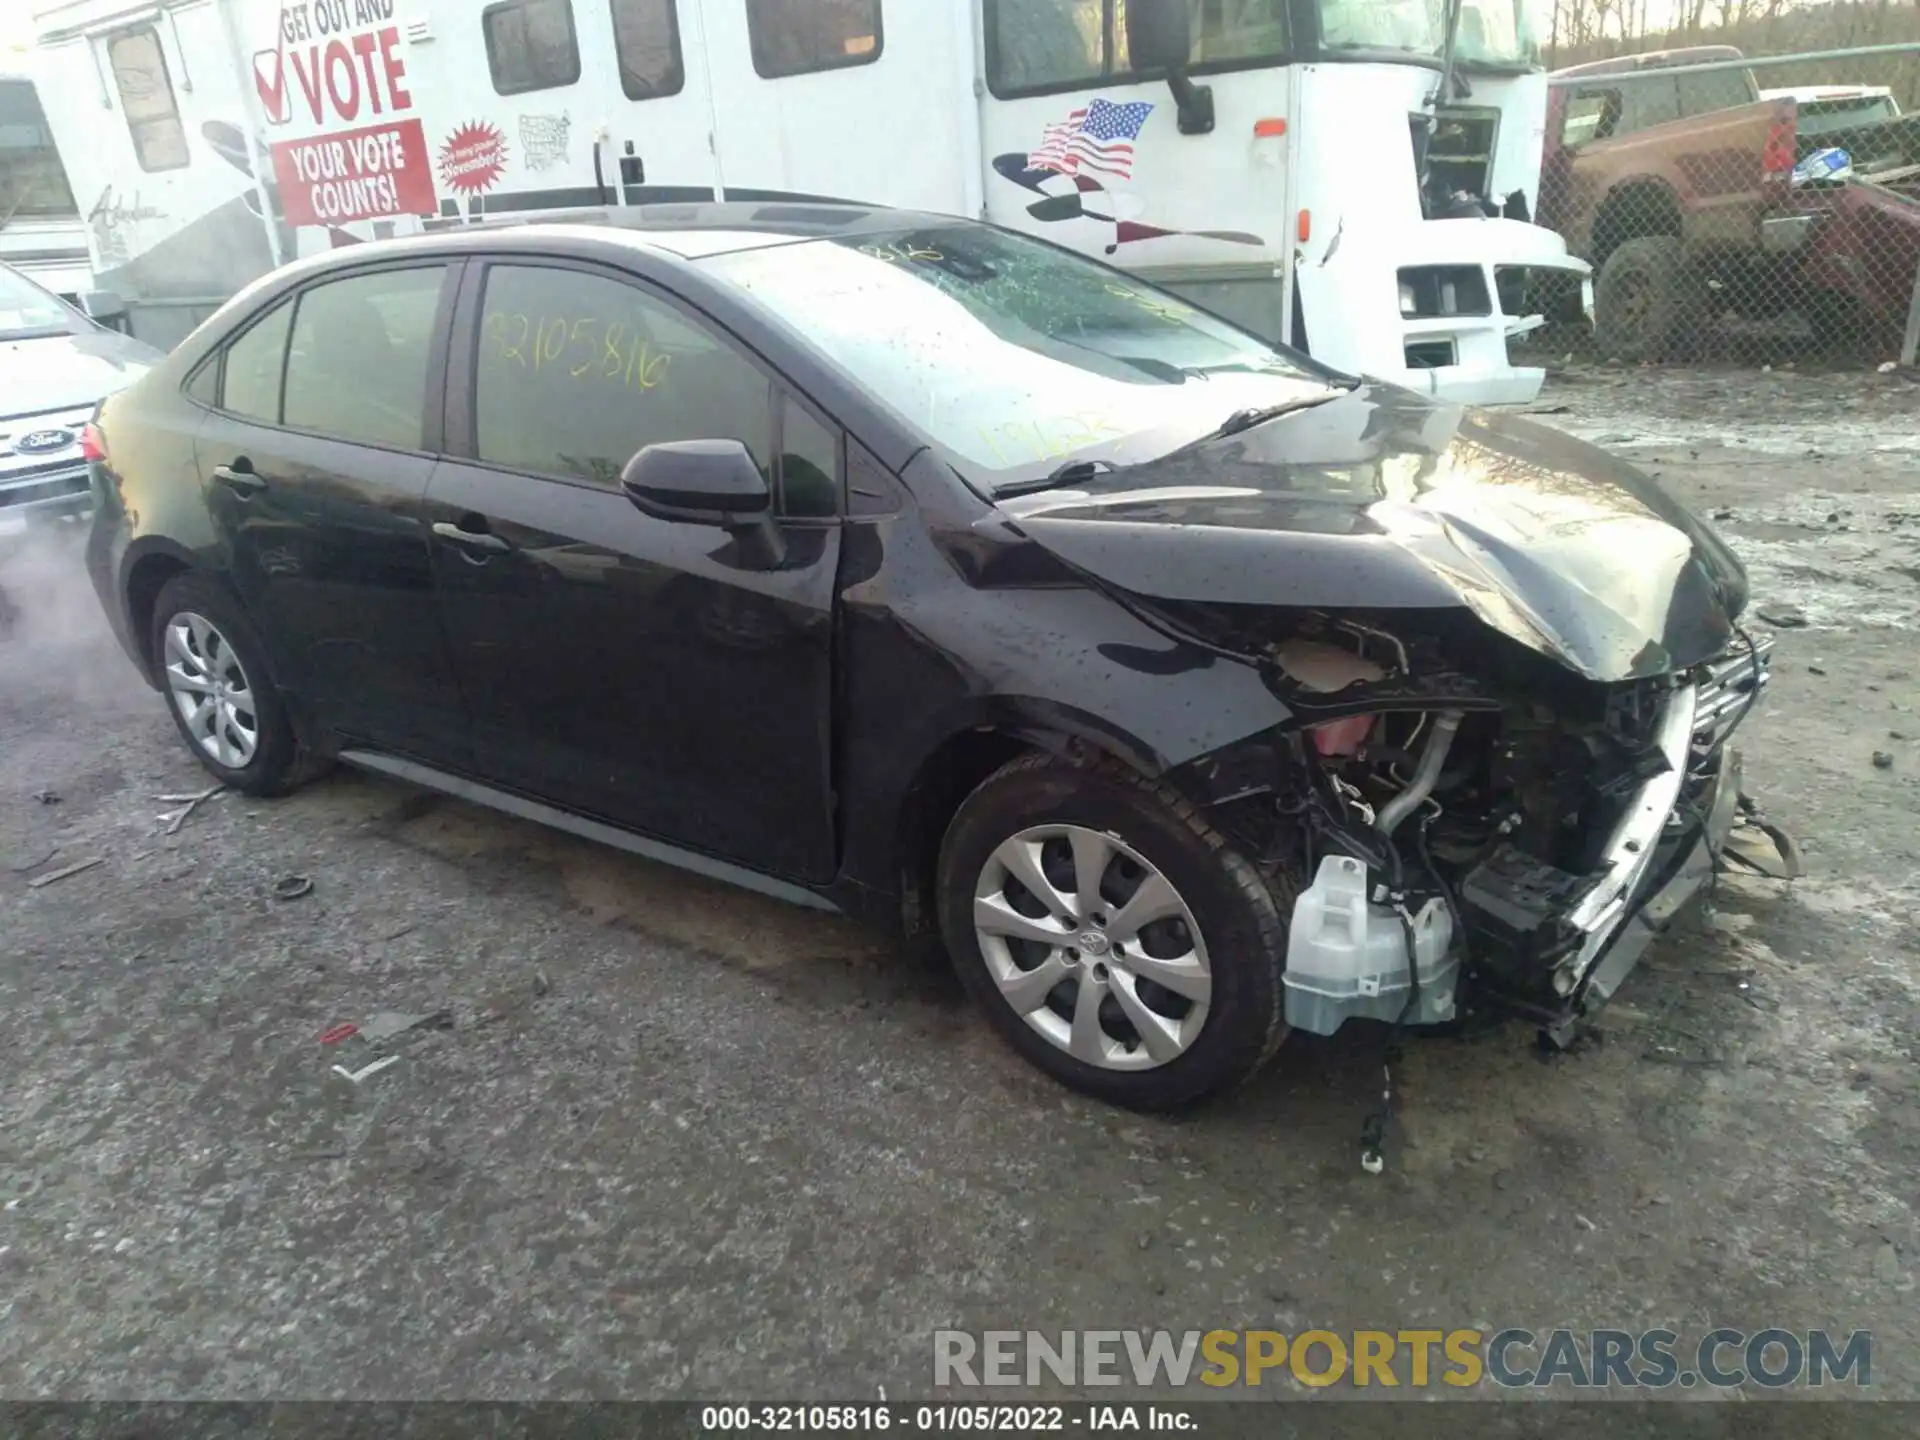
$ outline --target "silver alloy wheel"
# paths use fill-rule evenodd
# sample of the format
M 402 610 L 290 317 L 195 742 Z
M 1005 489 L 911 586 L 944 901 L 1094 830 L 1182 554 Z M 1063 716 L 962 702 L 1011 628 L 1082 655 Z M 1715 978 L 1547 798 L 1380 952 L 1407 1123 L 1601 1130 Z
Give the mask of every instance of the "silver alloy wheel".
M 219 764 L 230 769 L 243 769 L 254 757 L 259 744 L 258 723 L 250 682 L 233 648 L 211 622 L 196 613 L 183 612 L 173 616 L 166 627 L 164 645 L 165 679 L 168 693 L 181 714 L 189 734 L 202 751 Z
M 1013 1010 L 1054 1045 L 1087 1064 L 1110 1070 L 1146 1070 L 1166 1064 L 1186 1052 L 1203 1030 L 1211 1002 L 1212 980 L 1204 942 L 1190 909 L 1169 881 L 1139 854 L 1111 835 L 1075 825 L 1055 824 L 1026 829 L 997 846 L 982 869 L 975 891 L 974 922 L 979 949 L 994 983 Z

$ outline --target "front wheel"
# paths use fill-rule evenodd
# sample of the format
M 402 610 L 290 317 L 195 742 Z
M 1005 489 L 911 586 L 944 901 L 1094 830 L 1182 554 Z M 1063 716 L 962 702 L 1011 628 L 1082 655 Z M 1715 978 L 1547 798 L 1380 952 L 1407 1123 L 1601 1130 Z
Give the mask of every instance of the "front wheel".
M 1282 1040 L 1285 925 L 1292 897 L 1267 881 L 1177 793 L 1109 761 L 1080 764 L 1038 754 L 1013 761 L 982 784 L 961 807 L 942 844 L 938 882 L 942 931 L 962 978 L 998 1032 L 1028 1060 L 1074 1089 L 1141 1111 L 1176 1109 L 1239 1083 L 1257 1071 Z

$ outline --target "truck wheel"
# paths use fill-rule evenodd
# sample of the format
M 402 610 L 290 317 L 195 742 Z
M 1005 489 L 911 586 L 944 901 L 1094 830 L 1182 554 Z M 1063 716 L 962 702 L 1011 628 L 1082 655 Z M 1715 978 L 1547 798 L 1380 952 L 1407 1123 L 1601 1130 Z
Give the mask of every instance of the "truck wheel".
M 1874 337 L 1874 322 L 1853 297 L 1838 292 L 1822 290 L 1811 293 L 1804 304 L 1803 314 L 1813 335 L 1816 346 L 1823 353 L 1834 355 L 1848 351 Z
M 963 803 L 942 842 L 937 879 L 941 930 L 962 979 L 996 1030 L 1025 1058 L 1061 1082 L 1105 1101 L 1140 1110 L 1176 1109 L 1245 1080 L 1261 1067 L 1284 1036 L 1282 977 L 1292 894 L 1268 882 L 1179 794 L 1109 760 L 1075 763 L 1046 754 L 1010 761 Z
M 1664 360 L 1675 346 L 1691 338 L 1688 332 L 1699 320 L 1701 298 L 1687 269 L 1683 241 L 1673 236 L 1652 236 L 1627 241 L 1614 250 L 1603 266 L 1595 287 L 1595 327 L 1597 344 L 1603 356 L 1628 361 Z

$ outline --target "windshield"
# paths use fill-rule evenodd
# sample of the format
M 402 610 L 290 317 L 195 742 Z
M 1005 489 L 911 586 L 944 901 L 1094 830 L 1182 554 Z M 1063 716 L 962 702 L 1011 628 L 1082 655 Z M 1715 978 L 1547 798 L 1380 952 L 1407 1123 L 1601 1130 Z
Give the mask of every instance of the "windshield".
M 708 261 L 966 467 L 997 473 L 1046 471 L 1070 458 L 1106 459 L 1121 465 L 1154 458 L 1213 431 L 1235 411 L 1287 404 L 1329 394 L 1329 386 L 1298 358 L 1118 272 L 1030 239 L 971 225 L 938 226 L 786 245 L 720 256 Z
M 1319 0 L 1323 47 L 1329 50 L 1362 50 L 1396 52 L 1437 60 L 1444 56 L 1448 7 L 1444 0 Z M 1540 67 L 1540 41 L 1533 0 L 1463 0 L 1456 43 L 1456 60 L 1462 67 L 1531 70 Z
M 1803 102 L 1798 105 L 1798 127 L 1800 135 L 1811 136 L 1829 134 L 1876 122 L 1898 118 L 1898 107 L 1891 96 L 1870 96 L 1852 98 Z
M 0 340 L 24 338 L 37 335 L 71 332 L 76 329 L 77 314 L 51 294 L 7 267 L 0 265 Z
M 25 80 L 0 79 L 0 229 L 13 219 L 76 218 L 78 214 L 57 150 L 33 86 Z

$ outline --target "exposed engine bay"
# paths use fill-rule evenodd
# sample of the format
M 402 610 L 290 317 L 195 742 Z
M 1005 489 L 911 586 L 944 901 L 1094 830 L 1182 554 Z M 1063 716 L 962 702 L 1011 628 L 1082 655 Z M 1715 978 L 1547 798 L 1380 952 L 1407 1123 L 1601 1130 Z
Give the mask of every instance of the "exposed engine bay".
M 1447 612 L 1426 612 L 1415 632 L 1408 617 L 1297 616 L 1284 638 L 1258 637 L 1220 607 L 1183 607 L 1177 623 L 1238 656 L 1257 658 L 1297 719 L 1266 739 L 1266 766 L 1248 745 L 1203 761 L 1204 782 L 1280 879 L 1296 890 L 1285 977 L 1289 1024 L 1325 1035 L 1356 1017 L 1404 1025 L 1444 1025 L 1470 1011 L 1525 1017 L 1558 1042 L 1611 995 L 1662 924 L 1705 882 L 1736 823 L 1760 819 L 1740 791 L 1739 756 L 1726 742 L 1765 690 L 1771 642 L 1739 632 L 1723 655 L 1683 671 L 1614 684 L 1595 683 Z M 1790 841 L 1772 831 L 1783 868 L 1796 864 Z

